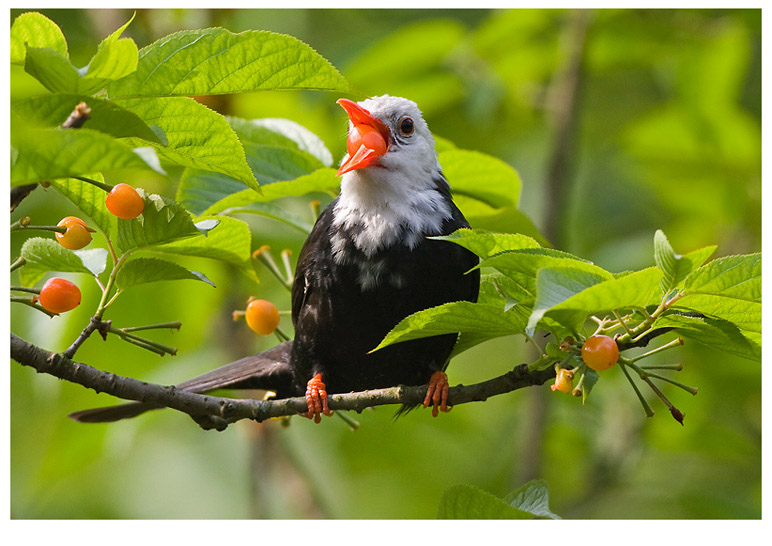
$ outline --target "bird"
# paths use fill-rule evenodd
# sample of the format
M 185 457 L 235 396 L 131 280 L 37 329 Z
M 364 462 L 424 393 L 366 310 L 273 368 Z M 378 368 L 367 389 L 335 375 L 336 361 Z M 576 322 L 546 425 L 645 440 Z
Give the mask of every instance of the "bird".
M 340 193 L 319 215 L 299 254 L 290 298 L 295 337 L 267 351 L 241 359 L 177 385 L 182 390 L 205 392 L 219 388 L 265 389 L 274 392 L 277 399 L 305 395 L 309 417 L 319 424 L 323 415 L 331 415 L 327 395 L 403 385 L 428 385 L 423 407 L 432 406 L 432 415 L 449 411 L 446 367 L 458 334 L 447 334 L 397 343 L 371 352 L 396 325 L 412 313 L 451 302 L 477 300 L 480 282 L 477 256 L 459 245 L 437 238 L 471 226 L 452 200 L 451 187 L 442 172 L 433 137 L 415 101 L 383 94 L 358 102 L 343 98 L 336 101 L 348 115 L 347 151 L 336 174 L 341 177 Z M 162 407 L 140 402 L 76 412 L 69 417 L 82 422 L 110 422 Z

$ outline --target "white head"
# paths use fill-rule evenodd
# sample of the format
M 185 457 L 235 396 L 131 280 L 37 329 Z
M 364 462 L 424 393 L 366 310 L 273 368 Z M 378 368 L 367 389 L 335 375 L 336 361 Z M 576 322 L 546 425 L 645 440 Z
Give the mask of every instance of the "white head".
M 341 193 L 334 209 L 334 224 L 345 229 L 350 235 L 356 247 L 371 258 L 378 250 L 401 242 L 412 248 L 426 236 L 437 233 L 445 219 L 451 217 L 451 206 L 437 185 L 445 184 L 434 147 L 435 142 L 416 104 L 411 100 L 386 95 L 355 103 L 342 99 L 338 101 L 349 115 L 348 154 L 344 157 L 338 174 L 342 174 Z M 339 248 L 345 242 L 338 241 Z

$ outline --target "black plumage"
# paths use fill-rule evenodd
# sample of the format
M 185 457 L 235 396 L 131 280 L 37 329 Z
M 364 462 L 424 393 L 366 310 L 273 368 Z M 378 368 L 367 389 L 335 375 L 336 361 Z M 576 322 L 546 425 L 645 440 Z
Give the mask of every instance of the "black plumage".
M 414 312 L 453 301 L 476 301 L 479 288 L 479 270 L 470 271 L 478 262 L 476 255 L 453 243 L 429 238 L 470 226 L 452 200 L 450 190 L 438 166 L 431 136 L 413 102 L 386 96 L 364 102 L 386 110 L 382 118 L 371 117 L 370 112 L 355 104 L 344 105 L 353 123 L 373 123 L 389 143 L 392 162 L 400 150 L 412 153 L 418 183 L 405 178 L 411 170 L 400 164 L 397 171 L 382 157 L 362 148 L 357 156 L 365 157 L 362 165 L 351 166 L 352 151 L 350 138 L 346 169 L 368 171 L 351 173 L 339 196 L 321 213 L 300 252 L 292 292 L 292 316 L 296 339 L 259 354 L 245 358 L 178 385 L 182 389 L 200 393 L 219 388 L 255 388 L 273 390 L 279 398 L 304 395 L 312 377 L 320 378 L 329 393 L 341 393 L 393 386 L 426 384 L 435 372 L 443 371 L 457 337 L 456 333 L 402 342 L 370 353 L 399 321 Z M 137 403 L 73 413 L 71 417 L 82 422 L 106 422 L 134 416 L 158 406 Z M 385 189 L 393 196 L 362 205 Z M 409 125 L 411 134 L 396 134 Z

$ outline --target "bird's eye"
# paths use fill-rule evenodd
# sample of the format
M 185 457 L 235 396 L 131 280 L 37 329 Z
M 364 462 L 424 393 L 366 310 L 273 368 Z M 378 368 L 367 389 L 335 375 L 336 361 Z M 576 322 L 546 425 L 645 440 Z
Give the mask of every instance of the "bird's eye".
M 406 135 L 411 135 L 414 131 L 414 124 L 413 120 L 409 117 L 404 117 L 400 122 L 400 126 L 399 126 L 401 134 Z

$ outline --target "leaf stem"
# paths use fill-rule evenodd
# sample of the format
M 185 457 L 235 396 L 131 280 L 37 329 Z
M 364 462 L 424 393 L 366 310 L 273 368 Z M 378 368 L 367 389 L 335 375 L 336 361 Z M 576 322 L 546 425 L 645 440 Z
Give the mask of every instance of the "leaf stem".
M 87 177 L 81 176 L 75 176 L 72 178 L 88 183 L 97 187 L 107 192 L 111 192 L 114 186 L 109 184 L 92 179 Z
M 18 291 L 31 293 L 39 295 L 41 290 L 40 288 L 35 288 L 19 286 L 12 286 L 11 285 L 10 290 L 14 291 Z
M 627 366 L 621 360 L 619 363 L 624 374 L 627 379 L 633 388 L 640 402 L 644 409 L 645 413 L 647 417 L 651 417 L 654 415 L 654 411 L 646 400 L 636 384 L 634 382 L 632 378 L 627 370 Z
M 290 340 L 289 336 L 282 330 L 277 326 L 274 332 L 274 333 L 279 340 L 283 342 Z
M 51 317 L 57 316 L 57 313 L 51 312 L 39 305 L 34 302 L 32 297 L 16 296 L 10 296 L 10 301 L 13 303 L 19 303 L 24 304 L 33 308 Z
M 647 352 L 637 356 L 630 358 L 630 362 L 635 362 L 651 356 L 658 353 L 669 349 L 674 347 L 681 346 L 685 343 L 682 337 L 678 337 L 678 338 L 666 344 L 651 350 Z
M 613 309 L 612 312 L 620 325 L 624 328 L 628 335 L 632 335 L 632 331 L 630 328 L 620 315 L 618 311 L 615 309 Z
M 12 272 L 26 265 L 26 259 L 21 256 L 15 260 L 11 265 L 10 268 L 10 272 Z
M 158 329 L 173 329 L 180 330 L 182 323 L 179 321 L 175 321 L 173 322 L 162 323 L 156 324 L 143 326 L 127 327 L 121 328 L 122 331 L 127 332 L 132 332 L 145 330 Z
M 264 245 L 252 253 L 252 258 L 258 260 L 265 265 L 272 274 L 280 281 L 283 286 L 289 290 L 292 288 L 292 283 L 287 281 L 287 280 L 279 269 L 270 251 L 270 246 Z

